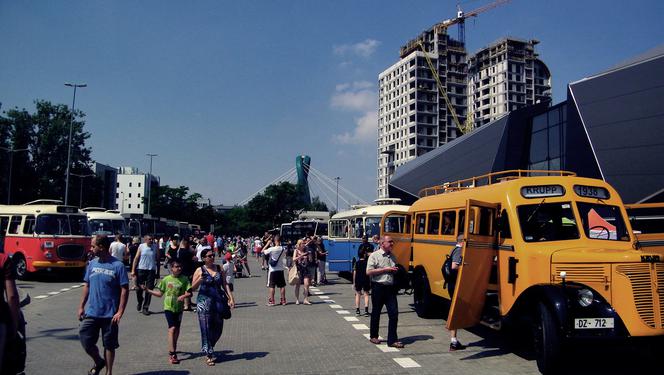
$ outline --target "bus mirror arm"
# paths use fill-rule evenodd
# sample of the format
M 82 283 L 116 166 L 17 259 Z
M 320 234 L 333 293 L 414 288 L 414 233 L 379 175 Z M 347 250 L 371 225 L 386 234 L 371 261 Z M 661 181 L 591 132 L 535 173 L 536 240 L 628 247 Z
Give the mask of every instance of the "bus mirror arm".
M 641 248 L 641 244 L 639 240 L 637 240 L 639 239 L 635 240 L 632 244 L 633 249 L 638 250 L 642 249 Z

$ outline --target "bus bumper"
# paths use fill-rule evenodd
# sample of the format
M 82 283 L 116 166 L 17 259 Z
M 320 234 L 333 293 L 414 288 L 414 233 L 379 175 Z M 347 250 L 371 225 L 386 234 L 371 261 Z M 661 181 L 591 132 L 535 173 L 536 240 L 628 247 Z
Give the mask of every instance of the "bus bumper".
M 37 270 L 41 269 L 52 268 L 82 268 L 86 266 L 86 261 L 32 261 L 32 267 Z

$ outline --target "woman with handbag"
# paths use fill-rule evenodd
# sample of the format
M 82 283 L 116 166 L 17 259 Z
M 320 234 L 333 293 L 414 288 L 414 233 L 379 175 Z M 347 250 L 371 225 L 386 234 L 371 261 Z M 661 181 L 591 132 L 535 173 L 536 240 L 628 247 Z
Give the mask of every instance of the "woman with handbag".
M 312 305 L 309 300 L 310 292 L 309 290 L 314 273 L 312 263 L 310 259 L 311 255 L 307 248 L 307 240 L 305 239 L 299 241 L 293 259 L 295 265 L 296 265 L 298 272 L 299 279 L 304 286 L 304 299 L 303 304 L 308 305 Z
M 212 249 L 204 249 L 201 253 L 201 259 L 205 262 L 202 266 L 196 270 L 193 277 L 192 290 L 194 290 L 200 286 L 197 298 L 197 310 L 201 334 L 202 350 L 207 366 L 214 366 L 216 362 L 214 355 L 214 347 L 220 338 L 223 330 L 223 323 L 224 315 L 230 318 L 230 309 L 234 308 L 235 304 L 232 293 L 225 281 L 225 276 L 223 270 L 213 262 L 215 255 Z

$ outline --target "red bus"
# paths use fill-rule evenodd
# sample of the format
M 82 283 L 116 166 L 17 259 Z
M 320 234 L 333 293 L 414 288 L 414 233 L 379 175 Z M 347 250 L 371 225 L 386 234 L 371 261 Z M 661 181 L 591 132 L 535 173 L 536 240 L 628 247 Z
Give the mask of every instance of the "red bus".
M 29 273 L 41 270 L 68 269 L 77 269 L 82 271 L 86 265 L 87 255 L 91 238 L 86 213 L 73 206 L 66 206 L 57 200 L 38 200 L 20 205 L 0 205 L 0 236 L 4 236 L 4 241 L 0 241 L 3 246 L 1 250 L 11 256 L 17 277 L 23 280 Z

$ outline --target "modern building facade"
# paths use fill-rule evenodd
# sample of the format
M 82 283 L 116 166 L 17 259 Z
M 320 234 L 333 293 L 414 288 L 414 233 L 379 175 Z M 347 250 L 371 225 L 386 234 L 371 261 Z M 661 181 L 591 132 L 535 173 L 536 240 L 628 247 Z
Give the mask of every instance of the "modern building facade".
M 401 48 L 399 61 L 384 71 L 379 75 L 378 166 L 377 176 L 378 182 L 377 192 L 379 198 L 388 197 L 387 183 L 397 167 L 446 143 L 457 138 L 461 134 L 458 125 L 466 122 L 467 102 L 467 77 L 466 52 L 464 44 L 451 38 L 445 28 L 432 27 Z M 440 93 L 435 76 L 446 90 L 449 103 Z M 429 60 L 433 66 L 434 74 L 429 64 Z
M 138 168 L 130 167 L 120 167 L 117 175 L 116 194 L 116 207 L 122 214 L 143 214 L 147 212 L 147 199 L 146 201 L 150 183 L 149 178 L 151 178 L 152 186 L 159 186 L 159 179 L 155 176 L 139 172 Z
M 540 42 L 534 39 L 527 41 L 509 37 L 501 39 L 482 49 L 468 58 L 468 92 L 469 114 L 475 128 L 479 127 L 493 121 L 511 111 L 540 102 L 551 100 L 551 74 L 546 65 L 540 60 L 535 52 L 535 45 Z
M 566 101 L 553 106 L 546 101 L 515 110 L 399 168 L 390 181 L 389 196 L 400 198 L 407 204 L 417 200 L 419 191 L 423 188 L 494 172 L 517 169 L 538 170 L 569 170 L 580 176 L 602 179 L 614 186 L 626 203 L 664 202 L 664 137 L 664 113 L 662 109 L 664 97 L 664 44 L 644 54 L 607 71 L 569 84 Z
M 93 170 L 96 175 L 103 183 L 103 187 L 101 200 L 99 203 L 99 207 L 103 207 L 107 209 L 116 209 L 117 205 L 116 204 L 117 182 L 118 171 L 116 168 L 96 162 L 93 165 Z

